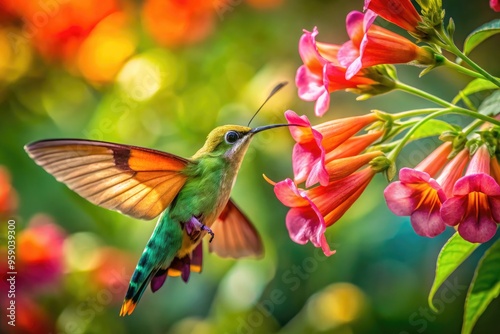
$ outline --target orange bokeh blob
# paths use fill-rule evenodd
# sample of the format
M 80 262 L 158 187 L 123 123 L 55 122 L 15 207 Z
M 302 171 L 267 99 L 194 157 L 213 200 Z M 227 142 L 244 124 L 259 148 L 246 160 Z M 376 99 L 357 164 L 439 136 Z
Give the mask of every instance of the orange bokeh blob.
M 129 21 L 126 14 L 122 12 L 116 12 L 103 19 L 92 31 L 89 35 L 83 42 L 78 52 L 77 59 L 77 64 L 80 71 L 85 78 L 90 81 L 100 83 L 104 83 L 113 81 L 116 75 L 130 56 L 135 52 L 136 40 L 132 30 L 128 26 Z
M 208 36 L 214 29 L 215 13 L 213 6 L 212 1 L 188 0 L 147 0 L 144 5 L 142 15 L 144 25 L 149 32 L 156 40 L 159 43 L 166 46 L 176 46 L 194 43 L 202 40 Z

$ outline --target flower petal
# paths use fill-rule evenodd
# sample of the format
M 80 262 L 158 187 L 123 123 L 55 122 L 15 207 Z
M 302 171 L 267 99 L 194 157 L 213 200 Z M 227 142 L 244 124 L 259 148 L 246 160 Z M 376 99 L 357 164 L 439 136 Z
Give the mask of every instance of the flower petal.
M 321 238 L 321 247 L 325 255 L 328 256 L 332 255 L 336 253 L 336 250 L 331 250 L 326 239 L 325 235 L 323 234 Z
M 316 101 L 315 108 L 315 114 L 318 118 L 319 117 L 323 116 L 329 108 L 330 102 L 330 94 L 325 88 L 321 95 L 320 95 Z
M 274 187 L 274 191 L 277 197 L 285 206 L 292 207 L 300 207 L 309 205 L 309 201 L 303 197 L 299 190 L 291 179 L 288 178 L 284 180 L 277 183 Z
M 358 11 L 351 11 L 346 17 L 346 27 L 347 33 L 350 39 L 354 44 L 358 48 L 364 33 L 363 28 L 364 14 Z
M 295 183 L 301 183 L 307 180 L 306 187 L 309 187 L 319 181 L 324 185 L 328 184 L 329 177 L 323 162 L 324 154 L 321 149 L 321 146 L 315 145 L 310 145 L 296 144 L 293 149 L 292 158 L 294 177 Z
M 311 241 L 315 247 L 322 247 L 322 237 L 326 229 L 323 219 L 312 207 L 302 207 L 298 208 L 291 208 L 287 214 L 286 219 L 286 225 L 291 239 L 298 244 L 305 244 L 309 241 Z
M 415 194 L 415 190 L 400 181 L 390 183 L 385 189 L 384 192 L 384 196 L 388 207 L 395 215 L 402 216 L 410 216 L 415 209 L 417 205 L 414 194 Z
M 359 47 L 355 46 L 353 42 L 349 40 L 342 45 L 339 50 L 337 56 L 339 64 L 345 68 L 347 68 L 353 61 L 359 57 Z
M 411 224 L 417 234 L 422 236 L 429 237 L 434 237 L 440 234 L 445 230 L 446 226 L 443 221 L 441 217 L 439 207 L 431 208 L 425 205 L 421 205 L 417 210 L 412 213 L 410 218 Z
M 422 21 L 418 13 L 410 0 L 365 0 L 364 6 L 364 10 L 371 9 L 386 20 L 393 23 L 406 30 L 412 32 L 416 32 L 417 30 L 418 23 Z
M 286 119 L 289 124 L 295 124 L 300 126 L 292 126 L 288 127 L 291 134 L 294 140 L 298 143 L 306 143 L 314 139 L 314 135 L 313 130 L 307 116 L 303 115 L 299 117 L 295 112 L 291 110 L 287 110 L 284 115 Z
M 495 234 L 497 230 L 497 224 L 493 220 L 490 214 L 486 212 L 481 212 L 478 216 L 475 210 L 470 210 L 468 214 L 458 227 L 458 231 L 461 236 L 466 240 L 470 242 L 477 243 L 483 243 L 489 241 Z
M 320 74 L 323 66 L 325 62 L 321 57 L 316 47 L 315 36 L 319 33 L 315 26 L 312 32 L 305 30 L 299 41 L 299 52 L 300 56 L 306 67 L 315 73 Z
M 326 90 L 324 86 L 322 77 L 313 73 L 304 65 L 303 65 L 298 68 L 295 79 L 295 82 L 298 89 L 298 95 L 302 100 L 309 101 L 314 101 L 318 99 Z
M 448 199 L 442 204 L 440 212 L 444 223 L 450 226 L 454 226 L 460 223 L 465 215 L 467 207 L 467 196 L 461 197 L 453 197 Z
M 480 173 L 482 174 L 472 174 L 466 175 L 458 180 L 455 184 L 453 191 L 453 196 L 464 196 L 472 192 L 480 192 L 485 194 L 489 196 L 500 196 L 500 187 L 497 183 L 494 178 L 489 175 Z

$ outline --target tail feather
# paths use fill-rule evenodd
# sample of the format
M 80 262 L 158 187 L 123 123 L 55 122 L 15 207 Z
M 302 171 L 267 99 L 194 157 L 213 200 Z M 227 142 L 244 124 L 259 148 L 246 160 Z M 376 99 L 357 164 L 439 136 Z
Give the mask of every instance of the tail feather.
M 146 288 L 158 270 L 163 267 L 168 267 L 181 247 L 183 235 L 183 233 L 179 223 L 171 219 L 167 213 L 163 213 L 160 217 L 154 231 L 145 248 L 138 263 L 130 281 L 128 289 L 120 312 L 120 316 L 130 315 L 134 310 L 136 306 L 143 294 Z
M 121 308 L 120 312 L 120 316 L 124 316 L 132 314 L 137 304 L 137 303 L 130 299 L 129 300 L 125 300 Z
M 149 276 L 139 284 L 138 283 L 140 279 L 140 275 L 135 275 L 139 272 L 137 268 L 134 274 L 131 279 L 120 313 L 120 316 L 130 315 L 134 310 L 137 304 L 149 283 L 156 272 L 156 271 L 151 272 Z

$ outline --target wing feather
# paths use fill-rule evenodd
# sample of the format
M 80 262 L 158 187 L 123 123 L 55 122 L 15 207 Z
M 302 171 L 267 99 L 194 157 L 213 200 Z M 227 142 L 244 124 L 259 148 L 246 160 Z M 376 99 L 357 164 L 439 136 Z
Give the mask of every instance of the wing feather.
M 29 144 L 25 148 L 31 158 L 59 181 L 64 183 L 71 189 L 94 204 L 140 219 L 151 219 L 159 215 L 171 203 L 186 181 L 187 176 L 181 172 L 190 161 L 174 155 L 159 151 L 134 146 L 115 144 L 106 142 L 72 139 L 61 139 L 59 140 L 44 140 Z
M 225 208 L 219 217 L 214 223 L 211 228 L 215 235 L 215 237 L 209 245 L 209 250 L 222 257 L 228 257 L 237 258 L 249 256 L 261 256 L 263 253 L 263 244 L 258 232 L 249 220 L 230 199 Z

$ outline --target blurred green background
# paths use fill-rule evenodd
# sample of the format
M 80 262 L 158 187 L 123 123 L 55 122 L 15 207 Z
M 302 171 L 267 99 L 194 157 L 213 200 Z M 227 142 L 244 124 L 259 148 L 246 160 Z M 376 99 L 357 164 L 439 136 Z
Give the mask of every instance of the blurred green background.
M 139 221 L 93 206 L 56 181 L 27 157 L 22 146 L 37 139 L 68 137 L 104 140 L 158 149 L 187 157 L 201 147 L 208 132 L 218 124 L 246 124 L 274 85 L 285 80 L 291 83 L 271 100 L 253 122 L 253 126 L 284 122 L 283 112 L 289 109 L 309 116 L 313 124 L 335 118 L 365 113 L 374 108 L 390 112 L 429 106 L 427 102 L 398 92 L 357 103 L 354 95 L 342 92 L 333 94 L 331 108 L 322 120 L 313 116 L 313 104 L 298 100 L 293 82 L 296 69 L 302 64 L 296 48 L 303 29 L 319 28 L 319 41 L 341 44 L 347 39 L 344 21 L 349 10 L 362 10 L 363 1 L 233 0 L 208 1 L 124 0 L 59 1 L 55 0 L 0 0 L 0 170 L 2 233 L 11 217 L 17 222 L 17 327 L 7 326 L 4 306 L 6 291 L 2 284 L 1 332 L 40 333 L 346 333 L 455 333 L 460 331 L 464 297 L 483 246 L 451 278 L 437 294 L 437 314 L 428 309 L 427 298 L 438 252 L 453 230 L 431 240 L 415 235 L 407 219 L 393 216 L 386 207 L 381 193 L 388 182 L 379 174 L 358 201 L 343 218 L 327 231 L 327 238 L 337 254 L 327 258 L 310 244 L 301 247 L 290 240 L 285 225 L 286 208 L 274 197 L 273 190 L 262 178 L 263 173 L 277 181 L 291 176 L 292 141 L 286 129 L 265 132 L 255 138 L 247 154 L 232 196 L 263 236 L 266 254 L 262 260 L 226 260 L 205 252 L 203 273 L 192 275 L 187 286 L 178 278 L 169 278 L 163 288 L 153 295 L 148 289 L 132 316 L 124 318 L 117 317 L 131 273 L 156 223 Z M 398 67 L 400 79 L 449 100 L 469 79 L 440 68 L 418 80 L 419 69 L 402 66 Z M 459 46 L 469 31 L 495 17 L 486 0 L 474 1 L 443 1 L 447 16 L 453 16 L 457 27 L 455 37 Z M 472 54 L 473 59 L 493 73 L 498 73 L 498 37 L 487 41 Z M 415 144 L 404 151 L 398 167 L 416 165 L 437 143 L 436 139 Z M 475 333 L 486 333 L 497 326 L 500 302 L 496 299 L 478 322 Z M 2 283 L 5 283 L 6 261 L 2 253 Z M 378 24 L 394 29 L 381 20 Z

